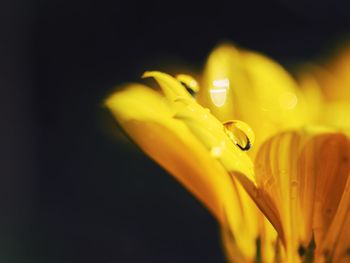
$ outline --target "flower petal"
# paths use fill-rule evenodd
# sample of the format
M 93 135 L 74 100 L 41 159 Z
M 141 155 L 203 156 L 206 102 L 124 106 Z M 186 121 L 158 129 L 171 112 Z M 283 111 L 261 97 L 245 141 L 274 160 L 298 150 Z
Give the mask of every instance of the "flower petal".
M 172 114 L 174 105 L 154 91 L 142 85 L 133 84 L 121 91 L 115 93 L 107 100 L 106 104 L 128 135 L 154 160 L 168 171 L 200 200 L 205 204 L 223 226 L 230 228 L 237 237 L 237 245 L 247 259 L 253 260 L 255 252 L 254 246 L 258 233 L 254 214 L 241 214 L 241 194 L 234 185 L 232 179 L 218 161 L 210 155 L 210 153 L 200 141 L 196 138 L 182 121 L 172 118 Z M 251 223 L 247 224 L 248 219 Z
M 172 110 L 166 100 L 156 92 L 147 87 L 137 84 L 129 85 L 125 90 L 113 94 L 105 103 L 128 134 L 142 149 L 163 166 L 172 173 L 176 173 L 180 180 L 193 192 L 199 196 L 199 199 L 203 201 L 215 215 L 221 217 L 219 204 L 215 204 L 215 202 L 212 198 L 215 193 L 213 190 L 215 183 L 210 181 L 221 177 L 213 176 L 206 178 L 202 175 L 202 167 L 193 162 L 193 158 L 205 158 L 206 162 L 203 164 L 208 170 L 212 174 L 220 173 L 220 166 L 212 161 L 201 145 L 182 122 L 171 118 Z M 197 155 L 191 157 L 192 152 L 196 152 Z M 193 148 L 188 152 L 189 146 Z M 181 169 L 185 170 L 182 173 Z

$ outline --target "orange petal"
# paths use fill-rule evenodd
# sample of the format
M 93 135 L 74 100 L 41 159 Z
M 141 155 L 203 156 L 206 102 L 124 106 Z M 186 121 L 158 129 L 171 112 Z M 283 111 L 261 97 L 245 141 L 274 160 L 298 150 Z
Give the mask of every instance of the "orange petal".
M 307 132 L 286 132 L 276 136 L 265 142 L 259 151 L 255 163 L 258 188 L 266 192 L 276 206 L 281 219 L 286 241 L 288 262 L 299 262 L 298 248 L 302 246 L 307 247 L 312 238 L 313 230 L 315 231 L 316 244 L 320 244 L 331 223 L 343 192 L 350 168 L 349 162 L 350 158 L 349 144 L 345 135 L 335 133 L 319 134 L 312 134 L 311 130 Z

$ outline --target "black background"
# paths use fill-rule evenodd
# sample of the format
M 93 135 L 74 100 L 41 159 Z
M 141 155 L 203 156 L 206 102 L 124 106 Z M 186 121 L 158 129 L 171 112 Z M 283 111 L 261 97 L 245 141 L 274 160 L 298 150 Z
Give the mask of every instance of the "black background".
M 0 45 L 0 113 L 1 119 L 0 142 L 1 165 L 0 184 L 0 262 L 224 262 L 215 221 L 200 204 L 165 172 L 129 143 L 116 139 L 116 127 L 110 115 L 102 106 L 102 101 L 115 85 L 128 81 L 137 81 L 144 70 L 158 68 L 170 61 L 200 69 L 208 53 L 221 40 L 231 40 L 245 47 L 261 51 L 283 62 L 292 62 L 311 59 L 329 50 L 331 46 L 349 33 L 349 5 L 345 1 L 257 0 L 223 2 L 155 1 L 34 1 L 14 0 L 0 3 L 1 34 Z

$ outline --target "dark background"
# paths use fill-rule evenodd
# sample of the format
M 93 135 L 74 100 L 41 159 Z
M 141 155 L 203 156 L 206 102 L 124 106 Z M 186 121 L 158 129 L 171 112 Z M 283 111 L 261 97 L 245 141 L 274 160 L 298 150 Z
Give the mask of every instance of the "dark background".
M 0 91 L 0 114 L 1 118 L 0 141 L 0 262 L 180 262 L 224 262 L 215 221 L 199 203 L 167 174 L 132 145 L 117 139 L 116 127 L 110 115 L 102 106 L 102 101 L 115 85 L 127 81 L 137 81 L 144 70 L 156 68 L 170 60 L 199 69 L 209 52 L 220 40 L 231 40 L 245 47 L 263 52 L 283 62 L 293 63 L 302 59 L 311 59 L 328 50 L 331 46 L 349 33 L 349 5 L 345 1 L 257 0 L 223 2 L 215 1 L 192 3 L 188 1 L 122 1 L 35 1 L 14 0 L 0 2 Z

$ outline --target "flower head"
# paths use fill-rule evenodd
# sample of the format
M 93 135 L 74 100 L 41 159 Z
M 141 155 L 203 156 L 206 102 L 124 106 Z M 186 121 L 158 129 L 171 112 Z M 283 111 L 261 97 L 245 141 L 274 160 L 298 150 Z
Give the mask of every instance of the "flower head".
M 238 49 L 231 45 L 225 44 L 215 49 L 209 57 L 202 77 L 199 82 L 188 75 L 181 74 L 176 77 L 157 71 L 146 72 L 143 77 L 154 78 L 161 88 L 160 92 L 140 84 L 130 84 L 113 94 L 106 100 L 106 104 L 123 128 L 143 151 L 162 166 L 199 199 L 217 219 L 221 227 L 224 246 L 229 260 L 233 262 L 253 262 L 257 257 L 264 262 L 323 262 L 349 260 L 350 198 L 350 144 L 347 135 L 340 133 L 338 127 L 322 119 L 323 110 L 329 106 L 315 83 L 319 84 L 311 73 L 307 72 L 296 82 L 279 64 L 264 56 L 254 52 Z M 195 99 L 191 94 L 197 92 Z

